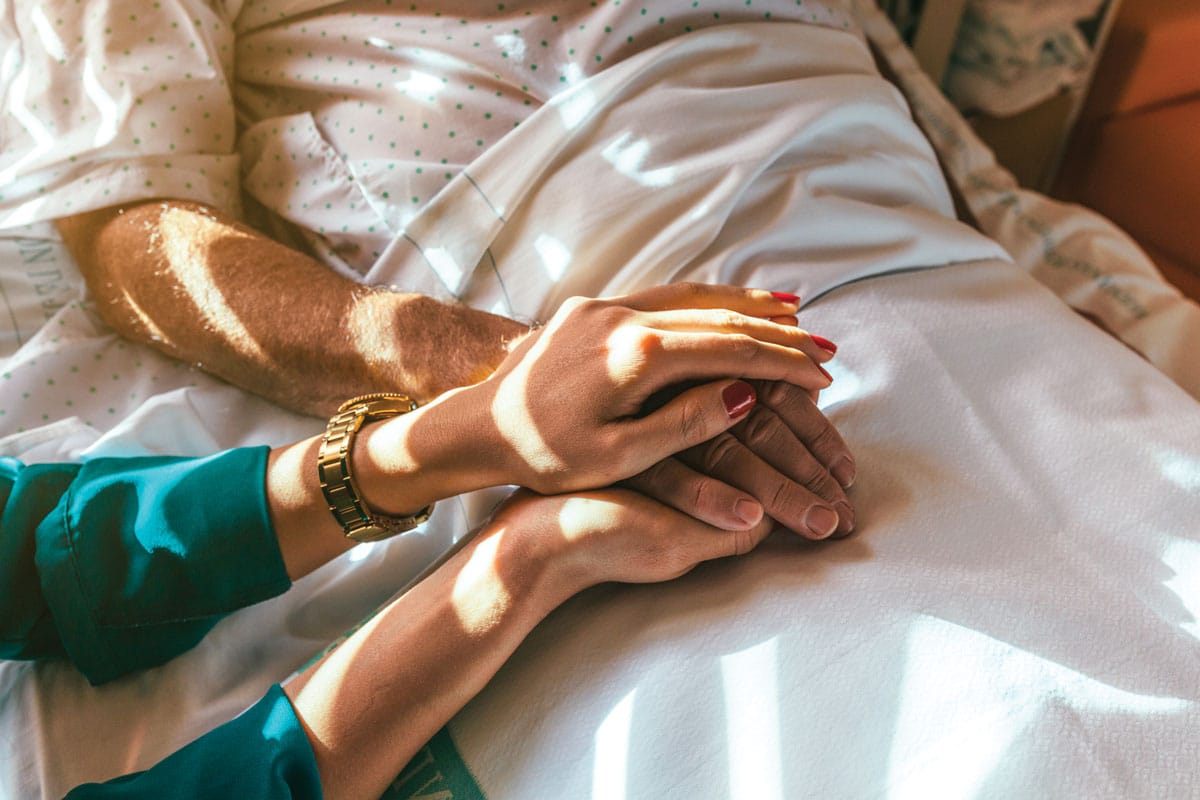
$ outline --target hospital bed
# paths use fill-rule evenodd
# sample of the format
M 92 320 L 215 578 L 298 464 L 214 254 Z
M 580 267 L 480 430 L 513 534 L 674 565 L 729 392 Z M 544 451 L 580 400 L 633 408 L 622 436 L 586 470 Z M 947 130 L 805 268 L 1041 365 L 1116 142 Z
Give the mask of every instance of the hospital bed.
M 854 100 L 812 112 L 820 96 L 746 103 L 729 123 L 765 153 L 809 153 L 868 117 L 886 144 L 877 158 L 902 162 L 908 181 L 879 188 L 833 158 L 804 178 L 821 190 L 799 197 L 757 175 L 736 191 L 711 180 L 713 164 L 677 168 L 697 152 L 681 135 L 676 159 L 612 158 L 614 137 L 577 121 L 601 106 L 614 130 L 636 130 L 645 102 L 662 102 L 662 69 L 703 86 L 712 54 L 738 53 L 745 70 L 807 69 L 805 59 L 847 58 L 863 76 L 872 57 L 861 37 L 845 34 L 826 52 L 823 32 L 782 31 L 796 64 L 758 63 L 746 43 L 763 31 L 732 30 L 717 40 L 698 36 L 583 86 L 470 165 L 471 181 L 454 181 L 380 258 L 370 279 L 386 282 L 411 246 L 433 253 L 426 290 L 489 307 L 497 292 L 525 292 L 519 311 L 536 317 L 568 294 L 624 291 L 642 283 L 685 278 L 744 282 L 803 294 L 802 325 L 839 342 L 833 385 L 820 400 L 858 457 L 857 532 L 844 541 L 815 544 L 777 533 L 749 557 L 707 564 L 670 585 L 598 587 L 571 600 L 540 625 L 499 674 L 398 776 L 388 798 L 1184 797 L 1200 787 L 1200 491 L 1200 372 L 1189 348 L 1200 336 L 1197 308 L 1169 289 L 1127 237 L 1087 211 L 1059 205 L 1014 185 L 920 71 L 883 16 L 864 3 L 855 10 L 868 39 L 908 100 L 853 77 L 840 84 Z M 303 580 L 284 596 L 227 617 L 198 647 L 162 667 L 95 688 L 64 663 L 0 664 L 0 795 L 56 797 L 76 783 L 142 769 L 245 708 L 337 639 L 487 513 L 497 491 L 446 502 L 422 530 L 384 544 L 362 546 Z M 81 282 L 51 228 L 34 226 L 5 238 L 5 284 L 13 319 L 0 393 L 0 451 L 32 461 L 147 452 L 200 453 L 243 444 L 284 442 L 319 431 L 320 421 L 292 415 L 102 328 L 80 294 Z M 567 198 L 582 176 L 628 183 L 594 229 L 580 229 Z M 508 263 L 558 265 L 557 280 L 523 288 Z M 510 164 L 541 147 L 553 169 L 516 180 Z M 476 208 L 481 192 L 492 209 L 448 233 L 446 211 Z M 573 273 L 562 260 L 581 252 L 622 269 Z M 934 151 L 971 222 L 957 221 Z M 499 265 L 483 274 L 461 269 L 486 255 Z M 662 211 L 664 197 L 712 200 Z M 909 107 L 925 134 L 902 124 Z M 12 276 L 26 276 L 24 302 Z M 618 177 L 598 175 L 598 158 Z

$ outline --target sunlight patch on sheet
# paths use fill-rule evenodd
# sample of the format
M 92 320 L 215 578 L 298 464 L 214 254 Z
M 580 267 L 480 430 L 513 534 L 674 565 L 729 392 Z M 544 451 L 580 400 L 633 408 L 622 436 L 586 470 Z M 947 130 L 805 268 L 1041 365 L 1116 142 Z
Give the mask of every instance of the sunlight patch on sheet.
M 93 147 L 101 147 L 113 141 L 116 137 L 118 129 L 118 114 L 116 101 L 108 94 L 97 77 L 94 63 L 89 56 L 85 61 L 82 75 L 84 91 L 96 106 L 100 113 L 100 121 L 96 129 L 92 143 Z
M 582 69 L 578 64 L 572 63 L 563 64 L 560 70 L 560 74 L 567 86 L 573 86 L 583 81 L 586 77 Z
M 35 7 L 30 13 L 30 18 L 45 50 L 51 57 L 60 62 L 66 60 L 66 50 L 62 41 L 55 32 L 52 25 L 41 7 Z
M 352 564 L 366 559 L 371 553 L 378 543 L 376 542 L 364 542 L 355 545 L 349 552 L 348 559 Z
M 444 248 L 437 247 L 424 250 L 423 253 L 428 263 L 444 284 L 453 291 L 457 291 L 464 277 L 464 271 L 449 251 Z
M 420 102 L 435 102 L 437 95 L 447 86 L 443 80 L 432 74 L 415 70 L 412 70 L 408 78 L 404 80 L 395 82 L 393 86 L 402 93 Z
M 559 239 L 544 233 L 538 235 L 534 242 L 534 248 L 540 257 L 546 273 L 551 280 L 557 283 L 562 277 L 571 261 L 571 253 Z
M 583 122 L 592 112 L 596 108 L 597 100 L 594 92 L 582 88 L 554 101 L 563 125 L 568 131 L 573 130 Z
M 674 167 L 663 167 L 644 171 L 643 166 L 650 152 L 650 143 L 644 139 L 633 140 L 633 135 L 627 132 L 605 147 L 601 154 L 619 173 L 644 186 L 654 188 L 670 186 L 674 179 Z
M 1189 706 L 1186 700 L 1137 694 L 1105 684 L 1086 675 L 973 630 L 940 619 L 925 617 L 916 620 L 909 634 L 898 698 L 898 707 L 888 774 L 888 799 L 975 796 L 997 769 L 1002 769 L 1006 752 L 1041 716 L 1058 711 L 1063 707 L 1086 712 L 1143 715 L 1177 712 Z
M 1175 575 L 1164 582 L 1164 586 L 1175 594 L 1192 618 L 1190 622 L 1180 622 L 1180 627 L 1195 637 L 1200 638 L 1200 602 L 1200 543 L 1184 539 L 1175 539 L 1169 543 L 1162 555 L 1162 561 Z
M 592 793 L 591 800 L 625 800 L 626 796 L 628 763 L 633 713 L 637 690 L 635 689 L 620 700 L 599 726 L 595 735 Z
M 1200 491 L 1200 461 L 1194 457 L 1176 452 L 1167 452 L 1156 455 L 1163 475 L 1169 480 L 1184 490 L 1192 492 Z
M 720 661 L 727 723 L 727 742 L 731 800 L 783 800 L 781 731 L 778 707 L 778 663 L 776 638 L 722 657 Z
M 518 63 L 523 62 L 526 54 L 526 45 L 524 39 L 518 35 L 512 34 L 501 34 L 493 37 L 494 44 L 511 60 Z
M 27 96 L 30 79 L 30 70 L 26 64 L 18 73 L 10 85 L 8 93 L 8 111 L 25 129 L 33 140 L 34 144 L 25 155 L 0 173 L 0 185 L 12 183 L 27 164 L 35 162 L 54 146 L 54 135 L 27 106 Z M 9 223 L 15 222 L 10 216 Z
M 860 392 L 862 385 L 862 380 L 857 374 L 834 359 L 822 366 L 833 376 L 833 382 L 830 387 L 822 391 L 819 399 L 818 406 L 823 412 L 838 404 L 855 396 Z
M 20 48 L 13 47 L 7 49 L 4 53 L 0 54 L 0 83 L 7 84 L 13 80 L 19 71 L 21 64 L 21 59 Z

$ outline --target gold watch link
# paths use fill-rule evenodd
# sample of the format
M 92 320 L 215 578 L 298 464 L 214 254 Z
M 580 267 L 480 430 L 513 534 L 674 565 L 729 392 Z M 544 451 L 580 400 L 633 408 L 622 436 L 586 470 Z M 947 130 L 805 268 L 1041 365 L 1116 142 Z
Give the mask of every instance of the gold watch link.
M 373 393 L 355 397 L 343 403 L 329 422 L 318 453 L 318 475 L 323 494 L 330 510 L 348 538 L 356 542 L 378 541 L 411 530 L 429 519 L 434 507 L 432 503 L 411 516 L 395 517 L 375 513 L 366 506 L 352 473 L 350 462 L 355 436 L 364 424 L 417 410 L 418 404 L 406 395 L 390 393 Z

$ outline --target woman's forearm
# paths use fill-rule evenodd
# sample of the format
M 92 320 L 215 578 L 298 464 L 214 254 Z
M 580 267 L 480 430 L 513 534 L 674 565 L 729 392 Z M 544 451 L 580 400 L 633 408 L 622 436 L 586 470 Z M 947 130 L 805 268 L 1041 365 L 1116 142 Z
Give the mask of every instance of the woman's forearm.
M 556 579 L 543 556 L 530 552 L 532 539 L 515 531 L 491 529 L 469 544 L 438 571 L 391 604 L 320 663 L 285 687 L 313 747 L 326 798 L 377 798 L 408 760 L 472 697 L 481 690 L 534 626 L 571 593 L 571 588 Z
M 337 274 L 310 257 L 278 243 L 206 206 L 164 199 L 60 219 L 59 228 L 87 280 L 101 316 L 121 334 L 146 343 L 292 409 L 320 415 L 329 414 L 344 398 L 370 391 L 401 391 L 424 403 L 444 391 L 485 378 L 504 356 L 508 341 L 526 330 L 517 322 L 463 307 L 447 305 L 423 296 L 371 289 Z

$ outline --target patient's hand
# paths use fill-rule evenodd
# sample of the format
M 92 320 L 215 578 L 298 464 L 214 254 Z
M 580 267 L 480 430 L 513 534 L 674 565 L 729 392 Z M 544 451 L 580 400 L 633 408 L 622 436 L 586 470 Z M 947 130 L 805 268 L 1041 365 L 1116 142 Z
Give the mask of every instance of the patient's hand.
M 724 528 L 747 527 L 757 522 L 762 513 L 781 525 L 812 539 L 847 534 L 854 528 L 854 512 L 844 491 L 855 479 L 855 467 L 851 452 L 833 425 L 817 407 L 806 390 L 778 381 L 753 382 L 759 401 L 748 416 L 729 431 L 651 467 L 625 484 L 705 522 Z

